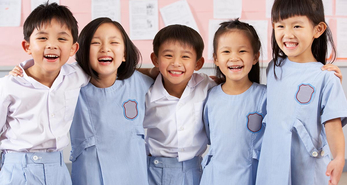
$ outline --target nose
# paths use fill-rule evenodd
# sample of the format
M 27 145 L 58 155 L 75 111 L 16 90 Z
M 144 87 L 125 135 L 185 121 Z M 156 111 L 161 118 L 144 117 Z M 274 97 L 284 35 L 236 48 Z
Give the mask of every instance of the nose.
M 101 51 L 102 53 L 106 52 L 105 53 L 110 51 L 110 50 L 107 44 L 102 44 L 100 52 Z
M 229 59 L 229 61 L 233 62 L 234 61 L 238 61 L 239 59 L 239 57 L 238 52 L 231 52 Z
M 290 28 L 286 28 L 284 31 L 284 37 L 287 38 L 293 38 L 294 37 L 293 30 Z
M 172 62 L 172 65 L 175 67 L 180 67 L 181 65 L 181 61 L 179 57 L 175 57 Z
M 57 44 L 55 43 L 57 42 L 52 41 L 48 41 L 50 42 L 47 42 L 46 48 L 49 49 L 53 50 L 58 48 Z

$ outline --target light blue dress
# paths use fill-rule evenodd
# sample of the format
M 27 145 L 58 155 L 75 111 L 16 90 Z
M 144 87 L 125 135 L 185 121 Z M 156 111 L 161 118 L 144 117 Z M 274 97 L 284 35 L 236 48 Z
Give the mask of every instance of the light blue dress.
M 147 168 L 147 160 L 145 147 L 143 122 L 145 111 L 145 95 L 153 82 L 152 79 L 136 71 L 130 78 L 123 80 L 117 80 L 111 87 L 105 88 L 98 88 L 90 83 L 81 89 L 72 125 L 70 130 L 72 150 L 70 158 L 72 162 L 72 181 L 74 185 L 84 185 L 88 184 L 97 185 L 101 184 L 130 185 L 148 185 Z
M 329 178 L 325 174 L 327 166 L 330 161 L 331 157 L 324 127 L 324 123 L 329 120 L 336 118 L 342 118 L 342 125 L 346 125 L 347 107 L 346 98 L 339 79 L 331 72 L 321 70 L 322 65 L 320 62 L 298 63 L 285 59 L 282 67 L 276 67 L 275 71 L 278 79 L 277 81 L 274 76 L 273 61 L 269 64 L 267 77 L 267 116 L 265 117 L 266 129 L 264 134 L 259 164 L 258 168 L 257 181 L 257 185 L 327 185 Z
M 240 95 L 229 95 L 224 93 L 220 85 L 213 88 L 209 93 L 204 109 L 204 117 L 205 127 L 210 139 L 210 146 L 208 154 L 204 157 L 203 164 L 203 173 L 200 185 L 233 185 L 237 184 L 244 185 L 250 185 L 255 184 L 255 180 L 258 161 L 262 138 L 265 129 L 262 122 L 263 118 L 266 114 L 266 86 L 254 83 L 249 89 Z

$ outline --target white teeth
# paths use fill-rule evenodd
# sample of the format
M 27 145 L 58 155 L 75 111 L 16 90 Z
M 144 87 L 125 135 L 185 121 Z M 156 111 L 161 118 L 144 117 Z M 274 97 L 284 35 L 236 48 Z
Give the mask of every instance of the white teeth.
M 231 67 L 227 67 L 230 69 L 240 69 L 244 66 L 229 66 Z
M 286 46 L 289 47 L 295 47 L 297 45 L 294 43 L 286 43 Z
M 45 55 L 45 57 L 52 58 L 57 58 L 59 56 L 55 55 Z
M 182 74 L 182 72 L 172 71 L 170 72 L 173 74 Z
M 107 61 L 112 60 L 112 58 L 100 58 L 99 60 Z

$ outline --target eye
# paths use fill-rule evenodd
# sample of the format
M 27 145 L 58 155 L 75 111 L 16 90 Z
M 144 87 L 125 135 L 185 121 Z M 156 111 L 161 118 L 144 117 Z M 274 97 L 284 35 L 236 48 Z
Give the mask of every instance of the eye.
M 222 53 L 229 53 L 231 52 L 227 50 L 223 50 L 225 51 L 222 51 Z
M 181 57 L 184 58 L 189 59 L 191 57 L 189 56 L 185 55 Z
M 111 44 L 119 44 L 119 42 L 111 42 Z
M 248 52 L 245 50 L 241 50 L 238 52 L 243 53 Z
M 301 26 L 299 25 L 295 25 L 294 28 L 301 28 Z
M 164 57 L 170 58 L 173 56 L 169 54 L 167 54 L 163 56 L 166 56 Z
M 67 41 L 67 39 L 65 38 L 58 38 L 59 41 Z
M 45 37 L 39 37 L 36 39 L 41 40 L 47 40 L 47 38 Z
M 90 43 L 92 44 L 90 45 L 96 45 L 101 43 L 95 41 Z
M 282 25 L 277 25 L 276 28 L 284 28 L 284 26 Z

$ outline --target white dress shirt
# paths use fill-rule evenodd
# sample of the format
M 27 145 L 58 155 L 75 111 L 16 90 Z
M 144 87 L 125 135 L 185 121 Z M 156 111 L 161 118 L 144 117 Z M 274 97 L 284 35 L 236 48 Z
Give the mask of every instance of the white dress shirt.
M 25 73 L 24 69 L 28 68 L 34 64 L 34 60 L 29 60 L 19 64 L 23 71 L 23 77 L 6 76 L 0 79 L 0 146 L 0 150 L 4 150 L 7 152 L 40 152 L 59 151 L 69 144 L 68 134 L 72 120 L 80 89 L 80 88 L 88 83 L 89 78 L 76 63 L 63 65 L 59 74 L 50 88 L 40 83 Z
M 206 99 L 209 89 L 217 84 L 205 74 L 194 73 L 187 85 L 180 99 L 170 95 L 163 86 L 162 80 L 162 76 L 158 75 L 157 79 L 146 95 L 146 112 L 144 122 L 144 126 L 147 130 L 146 141 L 149 152 L 152 156 L 171 157 L 177 157 L 179 161 L 185 161 L 193 158 L 193 157 L 202 155 L 207 146 L 207 138 L 202 119 L 203 107 L 204 100 Z

